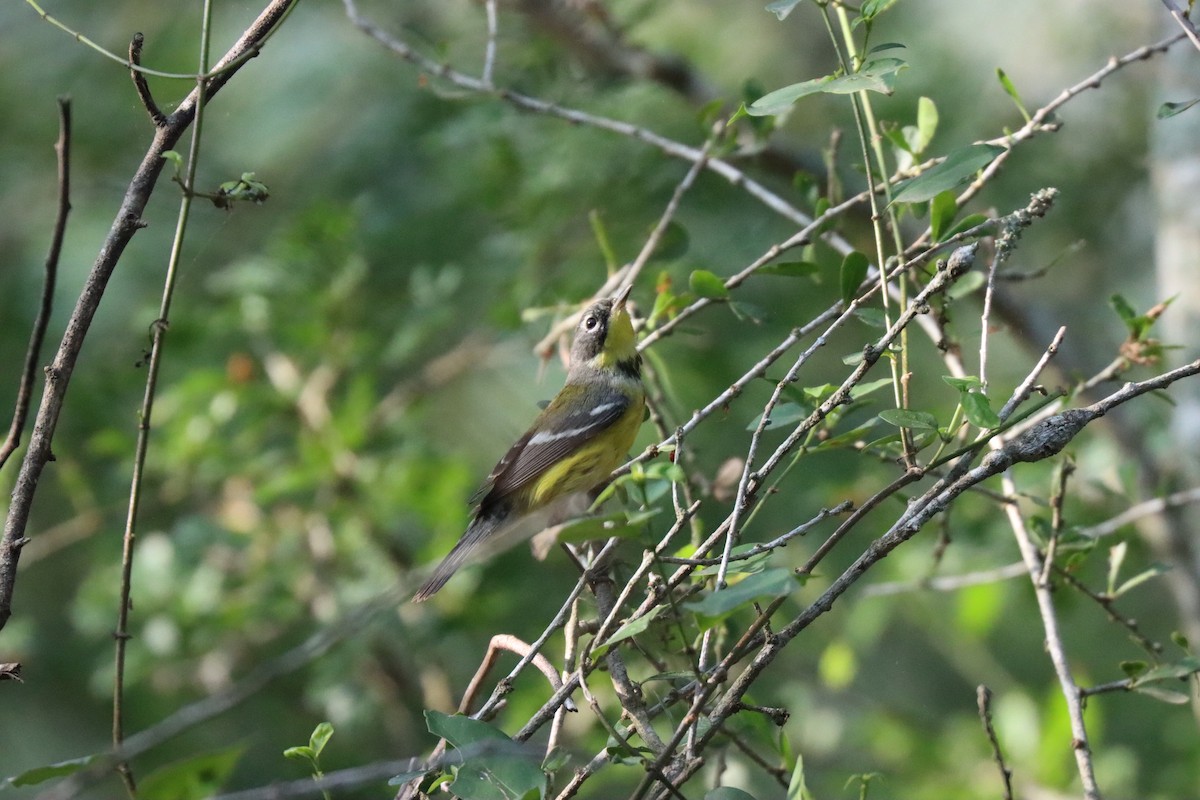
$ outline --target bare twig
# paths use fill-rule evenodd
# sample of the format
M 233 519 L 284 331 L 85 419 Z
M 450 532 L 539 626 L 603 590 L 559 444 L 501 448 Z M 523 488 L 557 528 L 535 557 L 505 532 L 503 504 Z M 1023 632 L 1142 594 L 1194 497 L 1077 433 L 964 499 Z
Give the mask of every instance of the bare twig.
M 166 270 L 158 317 L 151 327 L 151 342 L 143 400 L 140 408 L 125 528 L 122 540 L 121 578 L 117 628 L 115 632 L 115 660 L 112 721 L 113 749 L 119 749 L 124 738 L 124 678 L 127 643 L 130 638 L 128 619 L 131 606 L 132 571 L 137 522 L 155 398 L 170 310 L 191 208 L 192 194 L 186 191 L 181 196 L 175 232 Z M 196 107 L 184 179 L 185 186 L 193 186 L 198 163 L 204 106 L 203 102 Z M 210 46 L 211 0 L 205 0 L 202 13 L 200 43 L 199 74 L 207 72 Z M 164 127 L 167 119 L 160 114 L 155 118 L 156 107 L 143 77 L 135 71 L 133 75 L 140 96 L 157 127 Z M 137 794 L 132 772 L 127 762 L 122 761 L 117 768 L 131 797 L 135 799 Z M 141 37 L 139 33 L 131 43 L 130 56 L 135 63 L 140 54 Z M 204 81 L 200 81 L 196 92 L 204 93 Z
M 980 717 L 993 752 L 993 758 L 996 763 L 1001 775 L 1004 788 L 1003 795 L 1004 800 L 1013 800 L 1011 780 L 1012 770 L 1006 766 L 992 722 L 991 705 L 992 691 L 986 686 L 981 684 L 977 688 L 977 704 Z
M 22 372 L 12 422 L 7 436 L 0 448 L 0 469 L 19 445 L 31 402 L 36 369 L 52 309 L 59 260 L 69 212 L 71 119 L 70 98 L 60 96 L 58 100 L 59 114 L 59 135 L 54 147 L 57 155 L 58 173 L 58 205 L 49 249 L 44 265 L 44 276 L 41 303 L 33 325 Z
M 45 388 L 35 421 L 35 427 L 16 482 L 0 545 L 0 629 L 6 624 L 12 612 L 12 602 L 17 567 L 36 490 L 45 465 L 52 459 L 51 444 L 70 380 L 80 351 L 111 276 L 125 248 L 136 232 L 143 226 L 142 213 L 164 166 L 163 153 L 172 148 L 193 121 L 199 103 L 208 101 L 231 79 L 245 59 L 252 56 L 298 0 L 271 0 L 262 12 L 218 63 L 202 94 L 199 88 L 192 91 L 168 118 L 167 125 L 156 129 L 153 141 L 129 184 L 119 210 L 85 283 L 53 361 L 46 371 Z
M 497 0 L 484 0 L 487 25 L 487 40 L 485 50 L 485 56 L 482 77 L 483 82 L 489 86 L 493 86 L 493 79 L 496 55 L 497 25 Z
M 1185 11 L 1178 6 L 1173 0 L 1160 0 L 1168 10 L 1170 14 L 1196 48 L 1200 50 L 1200 35 Z
M 140 100 L 156 127 L 161 127 L 166 124 L 167 120 L 155 101 L 150 89 L 144 72 L 135 68 L 131 68 L 131 76 Z M 139 31 L 132 38 L 129 49 L 129 61 L 135 67 L 140 66 L 141 53 L 144 43 L 144 35 Z M 190 181 L 187 185 L 191 185 Z
M 1112 535 L 1125 526 L 1136 522 L 1145 517 L 1163 513 L 1169 509 L 1200 502 L 1200 486 L 1173 493 L 1164 497 L 1150 499 L 1134 505 L 1124 511 L 1101 523 L 1076 529 L 1075 533 L 1085 538 L 1099 539 Z

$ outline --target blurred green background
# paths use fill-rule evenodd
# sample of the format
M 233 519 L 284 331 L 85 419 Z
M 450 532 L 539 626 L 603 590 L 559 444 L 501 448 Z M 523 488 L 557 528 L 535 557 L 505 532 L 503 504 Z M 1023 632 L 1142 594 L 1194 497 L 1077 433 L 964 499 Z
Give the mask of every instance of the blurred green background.
M 210 189 L 250 171 L 271 188 L 267 203 L 221 211 L 200 201 L 193 212 L 167 343 L 135 560 L 127 729 L 135 732 L 226 686 L 448 550 L 469 519 L 465 498 L 562 379 L 558 361 L 541 366 L 530 350 L 555 319 L 602 284 L 606 267 L 588 215 L 599 215 L 620 261 L 632 260 L 688 166 L 632 139 L 515 110 L 494 98 L 465 94 L 390 55 L 348 23 L 339 2 L 306 2 L 207 109 L 197 184 Z M 993 688 L 1000 737 L 1027 797 L 1077 792 L 1067 724 L 1027 582 L 1013 581 L 952 593 L 908 592 L 882 599 L 857 589 L 801 637 L 756 689 L 754 702 L 791 709 L 785 736 L 805 760 L 814 797 L 857 796 L 850 775 L 880 772 L 872 797 L 998 797 L 997 777 L 975 713 L 975 685 Z M 155 319 L 180 191 L 164 177 L 107 291 L 77 368 L 33 514 L 11 622 L 0 634 L 0 661 L 22 661 L 27 682 L 0 687 L 0 777 L 108 747 L 121 536 L 151 322 Z M 399 607 L 225 714 L 166 743 L 134 764 L 139 775 L 196 753 L 241 748 L 230 788 L 306 776 L 281 754 L 324 719 L 335 725 L 325 770 L 428 752 L 421 708 L 452 709 L 493 632 L 536 638 L 577 577 L 559 553 L 538 564 L 520 547 L 455 579 L 432 604 Z M 1062 110 L 1063 131 L 1023 145 L 974 205 L 1007 213 L 1045 185 L 1063 192 L 1052 216 L 1028 232 L 1011 266 L 1023 272 L 1058 262 L 1045 278 L 1008 287 L 1025 318 L 996 320 L 991 377 L 1002 401 L 1059 324 L 1070 326 L 1061 363 L 1085 375 L 1111 362 L 1126 332 L 1105 301 L 1119 291 L 1142 309 L 1155 302 L 1149 165 L 1154 125 L 1195 126 L 1194 113 L 1156 123 L 1158 65 L 1135 64 Z M 152 133 L 125 71 L 41 20 L 26 3 L 0 6 L 0 409 L 9 409 L 41 286 L 41 267 L 54 215 L 55 96 L 73 98 L 72 205 L 45 362 Z M 1023 123 L 994 75 L 1001 66 L 1032 110 L 1119 55 L 1168 34 L 1158 5 L 905 0 L 879 19 L 873 40 L 904 42 L 909 63 L 892 97 L 875 99 L 880 117 L 912 125 L 920 95 L 935 99 L 942 118 L 933 150 L 941 153 Z M 594 11 L 635 45 L 687 61 L 730 109 L 773 88 L 832 72 L 835 60 L 816 12 L 804 3 L 783 23 L 756 3 L 626 1 Z M 532 4 L 500 7 L 496 83 L 699 146 L 709 125 L 697 103 L 666 86 L 603 69 L 548 30 Z M 710 400 L 787 333 L 838 298 L 833 272 L 814 280 L 752 278 L 737 295 L 764 312 L 759 326 L 712 307 L 653 349 L 670 388 L 665 409 L 673 426 Z M 1115 694 L 1092 700 L 1087 711 L 1101 784 L 1113 798 L 1200 797 L 1200 741 L 1191 708 Z M 795 228 L 713 174 L 703 174 L 677 216 L 687 239 L 648 267 L 633 296 L 647 310 L 658 279 L 683 287 L 695 268 L 730 276 Z M 200 5 L 46 1 L 46 11 L 117 53 L 141 30 L 147 66 L 185 72 L 194 68 Z M 766 540 L 844 499 L 864 500 L 895 476 L 894 467 L 839 450 L 805 458 L 746 534 Z M 480 3 L 362 4 L 375 23 L 468 73 L 479 72 L 486 35 Z M 1099 431 L 1071 448 L 1081 469 L 1066 511 L 1071 524 L 1094 524 L 1141 498 L 1134 468 Z M 815 95 L 797 108 L 770 141 L 805 164 L 819 164 L 833 128 L 843 130 L 838 175 L 855 192 L 863 182 L 846 98 Z M 1140 654 L 1094 605 L 1067 590 L 1058 593 L 1069 652 L 1082 682 L 1120 679 L 1117 661 Z M 950 574 L 1012 563 L 1019 556 L 995 506 L 977 498 L 960 505 L 941 528 L 953 540 L 938 570 Z M 773 384 L 762 380 L 691 436 L 692 471 L 709 480 L 738 453 Z M 948 415 L 955 399 L 931 344 L 915 339 L 915 404 Z M 1128 598 L 1125 610 L 1159 641 L 1179 626 L 1162 585 L 1151 581 Z M 932 569 L 933 531 L 884 561 L 864 582 L 916 581 Z M 805 387 L 842 380 L 842 359 L 878 333 L 856 322 L 800 378 Z M 216 3 L 214 53 L 223 52 L 260 9 L 254 2 Z M 1151 400 L 1123 412 L 1152 448 L 1165 441 L 1171 406 Z M 511 732 L 546 698 L 545 686 L 525 675 L 497 723 Z M 897 501 L 822 565 L 822 580 L 832 579 L 901 508 Z M 792 176 L 748 155 L 744 168 L 793 202 L 805 204 Z M 978 350 L 977 298 L 958 308 L 965 352 Z M 1022 487 L 1036 499 L 1049 494 L 1050 463 L 1021 472 Z M 764 778 L 732 757 L 727 778 L 770 797 Z M 188 91 L 186 83 L 151 79 L 158 101 L 168 108 Z M 1101 550 L 1080 565 L 1079 577 L 1099 586 L 1107 565 Z M 589 758 L 603 732 L 581 722 L 574 743 Z M 874 250 L 861 216 L 846 232 L 864 253 Z M 1143 568 L 1152 557 L 1132 534 L 1130 562 Z M 816 543 L 799 542 L 781 556 L 800 564 Z M 762 727 L 746 733 L 767 748 L 780 735 Z M 729 511 L 716 501 L 701 516 L 711 527 Z M 19 465 L 12 460 L 0 474 L 7 496 Z M 94 796 L 116 796 L 116 780 L 95 788 Z

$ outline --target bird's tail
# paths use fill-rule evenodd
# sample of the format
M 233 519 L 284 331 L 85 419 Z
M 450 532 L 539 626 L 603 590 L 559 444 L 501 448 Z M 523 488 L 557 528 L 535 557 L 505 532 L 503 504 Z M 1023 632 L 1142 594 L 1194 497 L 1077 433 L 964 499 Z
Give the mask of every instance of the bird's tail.
M 458 569 L 466 564 L 475 553 L 479 545 L 490 539 L 502 525 L 503 515 L 498 514 L 477 517 L 471 524 L 455 546 L 436 567 L 432 575 L 413 596 L 413 602 L 422 602 L 440 590 Z

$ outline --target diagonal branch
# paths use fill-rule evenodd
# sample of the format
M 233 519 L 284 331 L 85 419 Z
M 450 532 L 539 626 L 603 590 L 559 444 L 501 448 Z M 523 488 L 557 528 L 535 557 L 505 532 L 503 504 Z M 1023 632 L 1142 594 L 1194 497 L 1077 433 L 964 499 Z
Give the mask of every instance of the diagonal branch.
M 151 144 L 130 182 L 118 211 L 80 294 L 52 363 L 46 369 L 45 386 L 28 449 L 16 480 L 0 546 L 0 629 L 4 626 L 11 615 L 16 572 L 21 550 L 27 541 L 26 530 L 36 490 L 46 464 L 53 459 L 51 444 L 62 410 L 68 386 L 86 336 L 117 263 L 135 233 L 144 226 L 142 214 L 164 165 L 163 153 L 173 147 L 194 120 L 198 103 L 207 102 L 230 80 L 244 61 L 239 61 L 255 51 L 298 0 L 270 0 L 269 4 L 218 63 L 202 97 L 200 88 L 193 90 L 167 119 L 166 124 L 157 128 Z

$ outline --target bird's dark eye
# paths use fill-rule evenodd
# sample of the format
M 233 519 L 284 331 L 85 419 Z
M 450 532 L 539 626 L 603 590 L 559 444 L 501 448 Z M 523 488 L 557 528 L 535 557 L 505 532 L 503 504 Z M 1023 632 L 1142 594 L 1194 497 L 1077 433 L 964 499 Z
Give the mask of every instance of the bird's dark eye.
M 596 316 L 588 315 L 584 320 L 584 326 L 586 330 L 590 331 L 595 329 L 599 325 L 599 321 Z

